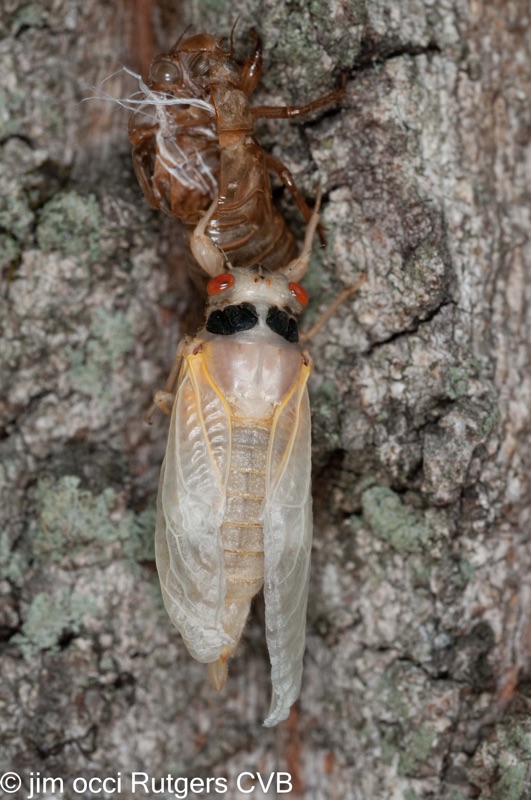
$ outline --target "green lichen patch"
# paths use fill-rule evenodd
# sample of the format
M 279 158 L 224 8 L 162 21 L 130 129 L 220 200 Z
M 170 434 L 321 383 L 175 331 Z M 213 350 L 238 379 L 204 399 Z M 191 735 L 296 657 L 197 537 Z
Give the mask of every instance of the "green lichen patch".
M 5 76 L 16 74 L 18 62 L 14 53 L 5 52 L 9 49 L 4 47 L 4 52 L 0 53 L 0 63 L 3 71 L 4 79 L 0 88 L 0 141 L 8 141 L 10 137 L 19 135 L 24 128 L 25 104 L 28 97 L 23 83 L 16 81 L 7 81 Z M 0 14 L 0 31 L 2 19 Z
M 460 585 L 465 586 L 471 581 L 474 576 L 475 572 L 475 567 L 472 562 L 465 558 L 460 560 L 458 567 L 458 576 L 455 582 Z
M 338 37 L 338 25 L 355 26 L 362 16 L 361 4 L 356 8 L 356 3 L 345 6 L 338 5 L 336 10 L 339 15 L 331 14 L 330 5 L 319 0 L 311 0 L 304 9 L 294 9 L 287 12 L 284 5 L 273 6 L 268 10 L 265 29 L 271 27 L 280 29 L 280 35 L 275 46 L 275 60 L 272 70 L 265 73 L 265 82 L 270 84 L 278 80 L 282 81 L 281 71 L 286 65 L 305 64 L 305 79 L 314 76 L 323 78 L 329 75 L 331 61 L 335 69 L 352 64 L 359 53 L 360 43 L 356 36 Z M 309 98 L 297 99 L 297 102 L 306 102 Z
M 481 434 L 484 439 L 487 439 L 491 434 L 498 426 L 501 420 L 501 413 L 499 408 L 497 405 L 491 407 L 491 411 L 483 421 L 481 425 Z
M 428 543 L 430 536 L 430 527 L 424 520 L 420 519 L 417 513 L 402 503 L 400 497 L 388 487 L 377 486 L 366 490 L 362 495 L 362 506 L 364 519 L 376 536 L 390 544 L 396 550 L 401 553 L 408 553 L 417 552 Z
M 0 271 L 8 280 L 14 275 L 16 266 L 21 254 L 22 249 L 20 245 L 14 237 L 8 234 L 0 234 Z
M 474 786 L 479 788 L 488 787 L 489 791 L 488 796 L 495 800 L 525 800 L 531 796 L 531 721 L 529 717 L 519 715 L 497 725 L 487 738 L 479 746 L 467 771 L 469 779 Z
M 65 590 L 57 597 L 44 593 L 37 594 L 33 599 L 28 609 L 21 633 L 14 636 L 11 641 L 19 646 L 25 659 L 31 661 L 38 652 L 45 650 L 57 651 L 61 638 L 66 634 L 78 634 L 82 618 L 84 614 L 91 611 L 87 598 Z
M 493 800 L 522 800 L 527 797 L 531 791 L 531 722 L 527 720 L 520 725 L 516 725 L 501 732 L 499 737 L 501 748 L 498 763 L 500 777 L 495 785 L 493 793 Z
M 452 400 L 458 400 L 469 395 L 472 381 L 478 380 L 481 374 L 481 365 L 472 355 L 470 358 L 462 360 L 454 365 L 447 368 L 443 375 L 443 384 L 445 395 Z
M 18 585 L 22 581 L 25 571 L 25 563 L 23 558 L 20 553 L 12 551 L 7 532 L 3 531 L 0 535 L 0 580 L 7 580 Z
M 437 738 L 436 732 L 426 726 L 420 726 L 411 736 L 405 747 L 405 751 L 401 755 L 399 765 L 399 774 L 408 775 L 416 774 L 418 768 L 428 760 L 432 752 L 434 744 Z
M 451 367 L 447 370 L 446 377 L 445 387 L 447 395 L 450 399 L 458 399 L 467 396 L 469 384 L 469 374 L 467 370 L 460 366 Z
M 19 9 L 17 11 L 14 17 L 14 29 L 18 30 L 22 28 L 39 28 L 44 26 L 47 20 L 47 16 L 44 10 L 38 4 L 30 3 L 24 5 Z
M 495 800 L 524 800 L 524 798 L 530 796 L 525 792 L 526 784 L 529 789 L 526 778 L 528 771 L 528 767 L 525 763 L 511 762 L 504 760 L 499 764 L 501 776 L 492 795 Z
M 96 261 L 100 254 L 99 236 L 103 226 L 101 212 L 97 201 L 94 195 L 81 195 L 76 192 L 71 191 L 60 193 L 47 203 L 41 212 L 37 231 L 37 239 L 40 247 L 46 251 L 58 250 L 65 255 L 86 256 L 90 262 Z
M 14 192 L 12 193 L 6 193 L 0 197 L 0 227 L 11 234 L 16 239 L 22 241 L 27 237 L 29 231 L 33 225 L 34 217 L 33 213 L 29 207 L 25 197 L 21 193 Z
M 379 682 L 378 689 L 378 697 L 384 708 L 387 716 L 390 714 L 395 721 L 407 720 L 409 712 L 409 703 L 408 699 L 400 687 L 400 676 L 398 676 L 392 668 L 387 670 L 382 676 Z M 388 729 L 386 737 L 388 744 L 392 741 L 396 744 L 395 738 L 396 728 Z
M 69 349 L 68 354 L 71 365 L 70 378 L 75 388 L 86 396 L 108 399 L 111 392 L 110 387 L 113 372 L 120 366 L 124 355 L 133 348 L 135 339 L 129 322 L 124 314 L 118 311 L 112 313 L 105 309 L 99 307 L 95 312 L 95 319 L 91 336 L 84 351 Z
M 202 5 L 205 11 L 212 13 L 213 12 L 219 12 L 226 8 L 230 8 L 232 0 L 202 0 Z
M 115 491 L 109 487 L 98 495 L 80 487 L 80 479 L 76 476 L 65 476 L 58 480 L 40 479 L 35 492 L 37 529 L 33 540 L 32 549 L 35 558 L 57 562 L 97 550 L 100 558 L 102 548 L 119 541 L 124 543 L 124 555 L 133 562 L 153 559 L 152 533 L 155 525 L 154 512 L 146 511 L 136 515 L 132 512 L 118 510 L 119 503 Z

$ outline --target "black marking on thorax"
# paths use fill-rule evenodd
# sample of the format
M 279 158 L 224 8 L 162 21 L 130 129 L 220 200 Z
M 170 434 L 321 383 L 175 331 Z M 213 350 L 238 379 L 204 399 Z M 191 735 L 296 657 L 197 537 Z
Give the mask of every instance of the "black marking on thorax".
M 211 312 L 207 320 L 206 326 L 206 330 L 211 333 L 221 335 L 228 335 L 252 329 L 258 324 L 259 318 L 255 308 L 251 303 L 243 303 L 242 304 L 229 306 L 223 309 L 217 309 Z
M 236 305 L 231 305 L 221 309 L 216 309 L 211 312 L 206 323 L 206 330 L 212 334 L 221 335 L 230 335 L 255 328 L 259 321 L 259 316 L 254 305 L 247 303 Z M 297 321 L 282 309 L 272 305 L 267 312 L 266 325 L 275 333 L 291 343 L 295 343 L 299 341 Z
M 289 316 L 287 312 L 277 307 L 273 306 L 269 309 L 266 320 L 267 326 L 273 331 L 291 343 L 297 343 L 299 340 L 297 322 L 293 317 Z

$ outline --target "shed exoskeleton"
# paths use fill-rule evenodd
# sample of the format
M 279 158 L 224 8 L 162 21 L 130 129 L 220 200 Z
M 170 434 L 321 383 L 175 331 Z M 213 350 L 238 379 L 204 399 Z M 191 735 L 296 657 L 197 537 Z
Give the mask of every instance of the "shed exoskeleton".
M 298 189 L 288 169 L 259 145 L 254 133 L 254 121 L 260 118 L 293 118 L 336 103 L 345 92 L 339 88 L 305 105 L 280 107 L 251 107 L 249 99 L 260 79 L 263 68 L 259 36 L 252 32 L 253 52 L 242 64 L 234 59 L 232 39 L 228 50 L 224 49 L 223 39 L 207 34 L 198 34 L 177 42 L 169 53 L 157 56 L 152 63 L 147 85 L 140 80 L 142 99 L 134 101 L 136 108 L 129 123 L 129 134 L 133 147 L 133 162 L 140 185 L 151 206 L 181 220 L 192 234 L 208 210 L 208 224 L 203 231 L 225 254 L 232 266 L 239 267 L 260 263 L 270 269 L 283 268 L 296 253 L 295 241 L 280 212 L 273 203 L 269 172 L 274 171 L 290 191 L 308 222 L 312 213 Z

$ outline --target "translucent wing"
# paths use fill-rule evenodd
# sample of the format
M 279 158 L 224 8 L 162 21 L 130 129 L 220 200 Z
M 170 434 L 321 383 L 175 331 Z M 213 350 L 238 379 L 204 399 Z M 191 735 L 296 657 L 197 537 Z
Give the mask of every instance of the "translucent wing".
M 264 509 L 264 523 L 266 635 L 272 669 L 271 673 L 273 692 L 270 712 L 264 724 L 270 727 L 287 718 L 290 707 L 297 698 L 300 690 L 305 639 L 306 614 L 312 534 L 311 491 L 311 422 L 306 384 L 311 367 L 303 365 L 298 381 L 277 412 L 273 425 L 268 461 L 266 498 Z
M 226 487 L 231 448 L 230 423 L 226 407 L 213 386 L 203 363 L 202 354 L 188 355 L 184 362 L 172 414 L 167 448 L 159 483 L 155 545 L 157 566 L 165 605 L 170 618 L 179 630 L 191 655 L 200 662 L 206 663 L 218 660 L 223 646 L 234 644 L 222 626 L 225 591 L 225 582 L 220 527 L 224 515 Z

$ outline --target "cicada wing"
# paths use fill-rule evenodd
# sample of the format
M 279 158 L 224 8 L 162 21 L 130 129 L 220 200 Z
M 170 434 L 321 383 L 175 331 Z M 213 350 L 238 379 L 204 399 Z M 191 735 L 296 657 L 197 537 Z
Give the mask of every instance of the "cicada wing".
M 264 587 L 267 643 L 271 662 L 272 700 L 270 712 L 264 724 L 269 727 L 288 717 L 291 704 L 297 699 L 300 689 L 305 641 L 306 614 L 312 534 L 311 485 L 311 423 L 308 395 L 306 385 L 310 368 L 303 364 L 297 383 L 277 412 L 273 425 L 268 458 L 266 498 L 264 508 L 264 524 L 265 578 Z
M 179 630 L 191 655 L 204 664 L 217 660 L 224 646 L 234 644 L 222 626 L 225 592 L 225 581 L 220 527 L 224 513 L 226 485 L 231 448 L 230 418 L 222 400 L 212 384 L 200 353 L 185 358 L 174 404 L 165 459 L 161 472 L 157 505 L 157 521 L 155 543 L 156 559 L 164 602 L 170 618 Z

